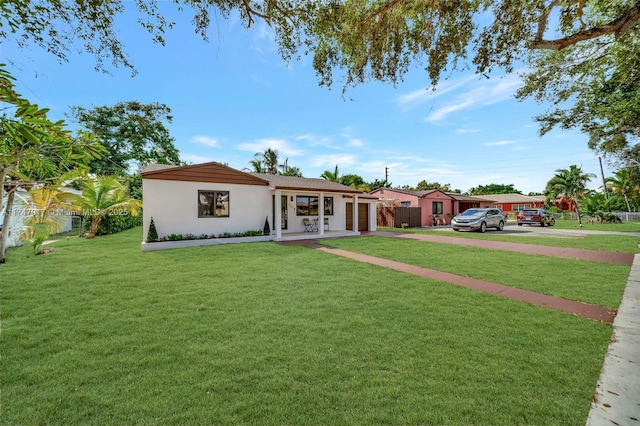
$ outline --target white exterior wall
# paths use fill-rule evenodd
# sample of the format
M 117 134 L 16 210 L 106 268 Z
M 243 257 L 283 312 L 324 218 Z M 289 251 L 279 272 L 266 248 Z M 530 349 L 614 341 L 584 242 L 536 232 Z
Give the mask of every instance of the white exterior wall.
M 152 216 L 160 239 L 171 234 L 217 235 L 227 232 L 232 233 L 263 229 L 266 217 L 269 216 L 269 225 L 272 231 L 274 227 L 272 215 L 272 192 L 265 186 L 179 181 L 152 179 L 143 179 L 143 240 L 146 241 L 149 226 Z M 198 218 L 198 194 L 199 190 L 210 191 L 217 190 L 229 192 L 229 217 L 214 217 Z

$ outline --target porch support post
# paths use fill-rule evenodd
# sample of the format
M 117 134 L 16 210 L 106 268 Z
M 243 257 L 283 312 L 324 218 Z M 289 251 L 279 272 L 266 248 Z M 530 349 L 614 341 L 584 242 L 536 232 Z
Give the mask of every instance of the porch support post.
M 281 212 L 282 208 L 281 201 L 281 190 L 275 189 L 275 198 L 274 219 L 273 221 L 276 235 L 276 239 L 280 239 L 282 235 L 282 229 Z
M 324 235 L 324 193 L 321 192 L 319 195 L 319 204 L 318 208 L 319 212 L 318 227 L 319 233 L 320 235 Z
M 353 219 L 352 217 L 353 223 L 353 231 L 355 232 L 359 232 L 358 221 L 358 198 L 357 194 L 354 194 L 353 197 Z

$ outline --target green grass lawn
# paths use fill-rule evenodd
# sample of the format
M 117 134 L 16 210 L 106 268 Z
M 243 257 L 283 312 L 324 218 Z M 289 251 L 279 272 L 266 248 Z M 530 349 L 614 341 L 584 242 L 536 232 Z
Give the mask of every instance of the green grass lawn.
M 616 309 L 619 305 L 630 271 L 630 266 L 618 265 L 513 252 L 502 251 L 437 243 L 384 237 L 371 236 L 366 237 L 325 240 L 322 244 L 423 267 L 498 283 L 551 295 L 603 306 Z
M 2 329 L 1 342 L 2 424 L 330 424 L 581 424 L 585 422 L 612 328 L 608 325 L 506 299 L 365 264 L 302 247 L 263 243 L 204 247 L 144 253 L 140 252 L 140 228 L 116 235 L 87 240 L 76 238 L 54 242 L 52 254 L 33 256 L 27 247 L 9 251 L 8 263 L 0 267 Z
M 513 235 L 493 230 L 489 230 L 485 233 L 462 231 L 464 232 L 444 232 L 440 230 L 429 230 L 429 228 L 407 228 L 407 229 L 383 227 L 378 227 L 378 231 L 385 231 L 403 233 L 417 233 L 459 238 L 468 238 L 512 242 L 560 247 L 579 248 L 608 251 L 634 253 L 640 252 L 638 245 L 639 237 L 630 235 L 590 235 L 578 236 L 569 238 L 565 237 L 549 237 L 533 236 Z M 614 227 L 617 225 L 608 225 Z

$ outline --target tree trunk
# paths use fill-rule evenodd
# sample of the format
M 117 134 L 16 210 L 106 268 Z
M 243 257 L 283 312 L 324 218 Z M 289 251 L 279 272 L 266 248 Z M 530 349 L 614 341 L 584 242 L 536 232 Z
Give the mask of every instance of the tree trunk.
M 578 221 L 579 227 L 582 227 L 581 216 L 579 208 L 577 198 L 575 201 L 575 206 L 578 217 Z
M 0 232 L 0 264 L 5 263 L 6 261 L 6 251 L 8 243 L 9 225 L 12 214 L 13 202 L 14 202 L 15 194 L 16 189 L 11 189 L 7 194 L 7 202 L 4 209 L 4 213 L 5 213 L 3 221 L 2 232 Z M 4 182 L 0 183 L 0 184 L 4 185 Z
M 628 197 L 626 193 L 623 193 L 624 197 L 627 207 L 629 213 L 631 213 L 631 209 Z
M 98 231 L 98 227 L 101 220 L 101 216 L 92 216 L 91 221 L 89 233 L 86 237 L 86 238 L 90 239 L 95 237 Z

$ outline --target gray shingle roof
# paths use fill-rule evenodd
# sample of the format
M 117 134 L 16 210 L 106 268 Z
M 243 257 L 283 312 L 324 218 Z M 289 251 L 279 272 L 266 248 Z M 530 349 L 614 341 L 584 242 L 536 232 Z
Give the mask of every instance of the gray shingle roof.
M 288 176 L 276 175 L 261 173 L 248 173 L 254 176 L 268 181 L 272 187 L 279 189 L 284 189 L 307 190 L 316 191 L 339 192 L 359 194 L 363 194 L 362 192 L 348 186 L 339 183 L 333 182 L 318 178 L 309 178 Z

